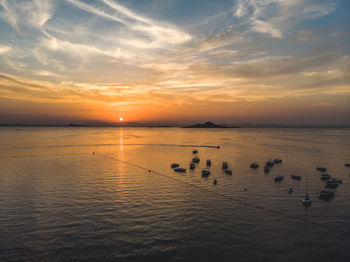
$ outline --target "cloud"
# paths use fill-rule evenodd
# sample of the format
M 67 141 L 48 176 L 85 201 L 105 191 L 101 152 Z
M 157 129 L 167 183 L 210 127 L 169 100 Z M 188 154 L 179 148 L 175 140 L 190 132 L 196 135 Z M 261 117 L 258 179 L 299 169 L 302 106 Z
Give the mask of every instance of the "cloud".
M 12 48 L 9 46 L 0 45 L 0 55 L 5 53 L 11 50 Z

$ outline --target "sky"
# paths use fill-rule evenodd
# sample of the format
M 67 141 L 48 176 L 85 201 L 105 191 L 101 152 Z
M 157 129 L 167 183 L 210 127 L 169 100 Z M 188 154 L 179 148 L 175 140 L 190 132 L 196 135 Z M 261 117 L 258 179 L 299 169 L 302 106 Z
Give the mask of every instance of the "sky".
M 0 124 L 50 124 L 116 122 L 122 117 L 128 122 L 161 123 L 192 123 L 210 120 L 219 123 L 258 123 L 350 125 L 350 2 L 346 0 L 333 1 L 283 0 L 126 0 L 0 0 Z

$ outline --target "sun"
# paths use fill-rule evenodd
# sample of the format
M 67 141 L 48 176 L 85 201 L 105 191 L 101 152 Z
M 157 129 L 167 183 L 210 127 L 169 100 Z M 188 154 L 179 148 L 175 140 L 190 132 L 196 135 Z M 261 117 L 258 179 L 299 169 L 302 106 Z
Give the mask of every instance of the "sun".
M 119 120 L 121 121 L 119 122 L 121 122 L 125 121 L 124 120 L 123 116 L 122 118 L 121 116 Z

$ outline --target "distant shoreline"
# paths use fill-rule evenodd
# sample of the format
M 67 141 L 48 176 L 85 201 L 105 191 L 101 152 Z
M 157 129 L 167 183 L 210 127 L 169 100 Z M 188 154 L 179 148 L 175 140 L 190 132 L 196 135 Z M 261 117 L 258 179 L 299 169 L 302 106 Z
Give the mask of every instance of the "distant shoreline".
M 296 129 L 350 129 L 350 126 L 330 125 L 307 125 L 303 126 L 299 125 L 275 125 L 277 126 L 271 125 L 261 125 L 239 126 L 233 126 L 211 127 L 198 127 L 186 126 L 172 125 L 174 126 L 166 125 L 42 125 L 30 124 L 26 125 L 20 124 L 4 124 L 0 126 L 0 128 L 3 127 L 26 128 L 24 127 L 46 127 L 69 128 L 123 128 L 121 127 L 128 128 L 173 128 L 196 129 L 234 129 L 238 128 L 251 129 L 258 128 L 267 129 L 271 128 L 278 129 L 289 129 L 287 128 Z

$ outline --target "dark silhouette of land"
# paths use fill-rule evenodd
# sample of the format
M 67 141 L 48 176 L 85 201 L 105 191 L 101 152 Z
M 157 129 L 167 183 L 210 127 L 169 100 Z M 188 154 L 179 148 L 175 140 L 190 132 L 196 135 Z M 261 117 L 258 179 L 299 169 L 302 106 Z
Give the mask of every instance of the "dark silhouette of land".
M 184 128 L 238 128 L 234 126 L 232 126 L 220 125 L 212 123 L 213 122 L 208 121 L 203 124 L 198 123 L 193 125 L 187 126 L 182 127 Z

